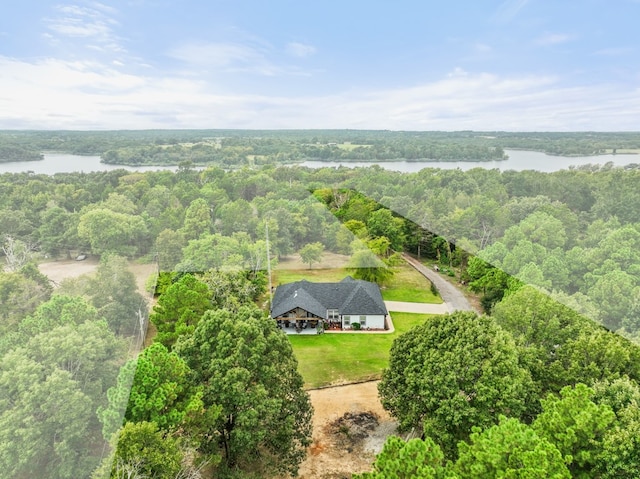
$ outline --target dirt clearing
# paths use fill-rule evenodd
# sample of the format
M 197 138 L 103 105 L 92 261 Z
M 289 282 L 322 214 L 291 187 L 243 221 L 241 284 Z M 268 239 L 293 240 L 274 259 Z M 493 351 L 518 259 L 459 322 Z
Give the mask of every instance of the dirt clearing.
M 83 261 L 67 260 L 54 261 L 38 264 L 39 270 L 53 282 L 54 286 L 58 286 L 64 279 L 75 278 L 87 274 L 94 274 L 99 264 L 99 260 L 95 258 L 90 258 Z M 148 297 L 149 295 L 144 288 L 146 280 L 156 269 L 155 263 L 143 264 L 135 262 L 129 262 L 129 269 L 135 276 L 138 290 L 143 296 Z
M 387 437 L 395 432 L 396 424 L 382 407 L 378 396 L 377 381 L 362 383 L 308 391 L 314 408 L 313 427 L 313 441 L 306 460 L 300 466 L 300 477 L 304 479 L 349 479 L 352 473 L 370 471 L 376 453 L 380 451 Z

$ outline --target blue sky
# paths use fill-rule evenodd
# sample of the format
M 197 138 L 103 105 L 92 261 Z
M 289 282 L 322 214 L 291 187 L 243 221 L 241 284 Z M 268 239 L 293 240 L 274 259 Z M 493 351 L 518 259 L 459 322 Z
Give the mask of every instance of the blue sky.
M 525 130 L 529 131 L 638 130 L 640 123 L 640 0 L 507 0 L 463 2 L 348 0 L 191 1 L 137 0 L 107 2 L 38 0 L 12 3 L 4 7 L 0 22 L 0 128 L 71 129 L 207 128 L 354 128 L 411 130 Z

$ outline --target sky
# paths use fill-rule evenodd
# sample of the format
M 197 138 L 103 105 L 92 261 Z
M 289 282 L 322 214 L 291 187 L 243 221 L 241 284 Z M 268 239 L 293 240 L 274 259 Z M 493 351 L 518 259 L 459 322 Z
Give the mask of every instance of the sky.
M 484 0 L 449 2 L 425 0 L 325 0 L 321 1 L 285 0 L 116 0 L 111 2 L 28 0 L 7 3 L 0 18 L 0 129 L 80 129 L 219 128 L 275 129 L 290 128 L 340 128 L 405 130 L 606 131 L 637 131 L 640 127 L 640 0 Z

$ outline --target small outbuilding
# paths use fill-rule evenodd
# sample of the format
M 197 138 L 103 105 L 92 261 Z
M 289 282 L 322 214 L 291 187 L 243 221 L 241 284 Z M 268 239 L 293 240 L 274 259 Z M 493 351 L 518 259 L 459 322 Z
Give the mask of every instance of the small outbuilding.
M 379 288 L 375 283 L 354 279 L 349 276 L 338 283 L 315 283 L 303 280 L 278 286 L 272 300 L 271 316 L 287 333 L 322 332 L 326 329 L 341 330 L 383 330 L 387 328 L 387 317 L 388 313 Z

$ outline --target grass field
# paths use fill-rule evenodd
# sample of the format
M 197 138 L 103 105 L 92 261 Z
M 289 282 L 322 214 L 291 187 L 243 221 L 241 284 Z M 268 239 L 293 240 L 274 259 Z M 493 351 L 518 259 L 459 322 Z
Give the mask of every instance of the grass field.
M 384 300 L 440 304 L 444 301 L 438 296 L 433 294 L 430 289 L 430 282 L 413 268 L 406 264 L 394 268 L 395 273 L 389 284 L 380 289 Z M 314 282 L 338 282 L 345 278 L 349 273 L 345 268 L 319 269 L 279 269 L 273 272 L 274 285 L 284 284 L 305 279 Z
M 285 284 L 305 279 L 312 282 L 338 282 L 345 278 L 349 274 L 345 268 L 336 268 L 334 269 L 306 269 L 284 270 L 277 270 L 273 272 L 273 281 L 274 285 Z
M 401 266 L 395 268 L 396 271 L 389 285 L 382 289 L 383 300 L 441 304 L 443 301 L 439 296 L 432 293 L 430 289 L 430 282 L 422 275 L 406 263 Z
M 299 369 L 305 381 L 305 387 L 312 388 L 333 384 L 353 382 L 363 380 L 379 378 L 383 370 L 388 364 L 389 353 L 393 340 L 402 333 L 423 322 L 428 319 L 430 315 L 403 313 L 391 313 L 393 320 L 395 332 L 391 334 L 359 333 L 347 333 L 337 334 L 327 333 L 319 335 L 289 336 L 295 354 L 299 363 Z

